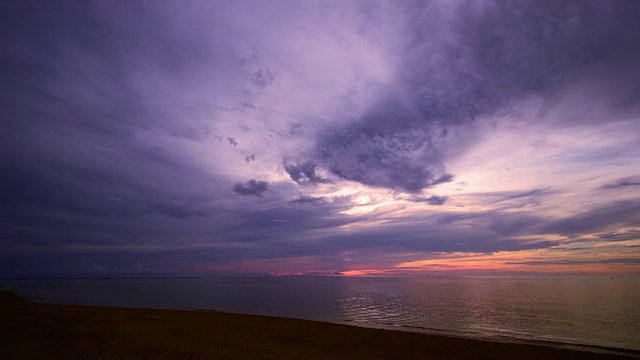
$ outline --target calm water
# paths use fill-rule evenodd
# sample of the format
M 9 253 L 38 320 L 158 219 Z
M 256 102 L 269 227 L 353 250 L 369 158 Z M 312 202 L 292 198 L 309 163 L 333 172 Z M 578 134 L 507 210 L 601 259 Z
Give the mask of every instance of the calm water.
M 154 308 L 205 309 L 309 319 L 340 323 L 508 341 L 549 341 L 640 350 L 640 278 L 577 277 L 563 278 L 367 278 L 341 277 L 214 277 L 206 278 L 17 279 L 0 279 L 0 288 L 13 291 L 34 301 L 56 303 Z

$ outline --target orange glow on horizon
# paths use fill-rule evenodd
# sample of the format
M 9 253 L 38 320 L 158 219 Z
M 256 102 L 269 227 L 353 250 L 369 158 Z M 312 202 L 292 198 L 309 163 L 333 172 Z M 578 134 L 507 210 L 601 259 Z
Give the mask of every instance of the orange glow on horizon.
M 311 256 L 305 257 L 270 259 L 248 259 L 242 260 L 197 264 L 181 270 L 204 272 L 224 273 L 266 274 L 272 276 L 289 276 L 304 275 L 327 276 L 413 276 L 452 275 L 531 274 L 640 274 L 640 263 L 628 260 L 640 257 L 640 250 L 636 250 L 640 244 L 639 240 L 627 240 L 608 244 L 596 243 L 581 243 L 579 248 L 570 244 L 557 246 L 552 248 L 488 253 L 461 252 L 414 254 L 397 254 L 392 256 L 406 261 L 392 261 L 388 259 L 383 262 L 357 261 L 357 252 L 343 252 L 337 257 L 320 260 Z M 416 256 L 428 257 L 421 259 Z M 370 256 L 375 259 L 376 254 Z

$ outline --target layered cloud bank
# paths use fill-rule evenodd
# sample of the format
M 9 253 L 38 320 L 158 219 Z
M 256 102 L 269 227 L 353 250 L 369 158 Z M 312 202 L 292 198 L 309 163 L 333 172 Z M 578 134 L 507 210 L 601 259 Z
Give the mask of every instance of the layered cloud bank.
M 640 273 L 640 54 L 640 4 L 636 1 L 523 1 L 502 3 L 489 1 L 343 2 L 287 1 L 269 2 L 131 1 L 126 3 L 33 1 L 1 4 L 1 97 L 0 272 L 6 275 L 288 273 L 324 274 L 593 273 Z

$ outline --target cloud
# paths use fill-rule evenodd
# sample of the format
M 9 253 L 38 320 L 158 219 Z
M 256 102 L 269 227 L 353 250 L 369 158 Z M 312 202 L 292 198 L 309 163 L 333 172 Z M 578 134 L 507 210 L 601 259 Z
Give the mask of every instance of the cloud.
M 566 82 L 596 67 L 616 68 L 622 66 L 637 78 L 640 73 L 635 65 L 640 58 L 640 46 L 637 41 L 638 29 L 631 14 L 637 13 L 639 4 L 631 2 L 603 3 L 572 1 L 543 4 L 533 1 L 503 4 L 488 1 L 472 4 L 454 4 L 451 11 L 445 11 L 433 5 L 431 11 L 421 11 L 416 4 L 406 4 L 406 43 L 411 44 L 397 64 L 399 77 L 395 87 L 382 92 L 380 101 L 357 120 L 331 127 L 318 137 L 316 148 L 319 159 L 335 175 L 368 185 L 413 192 L 434 186 L 444 174 L 455 148 L 461 149 L 475 140 L 472 128 L 461 126 L 472 123 L 480 118 L 513 111 L 512 106 L 519 101 L 535 95 L 547 98 Z M 468 144 L 454 142 L 450 139 L 466 139 Z
M 506 99 L 528 92 L 549 91 L 553 85 L 572 78 L 593 66 L 613 66 L 621 60 L 628 66 L 640 57 L 640 47 L 636 41 L 639 31 L 631 14 L 638 13 L 638 4 L 631 1 L 624 1 L 617 3 L 605 3 L 576 1 L 539 3 L 535 1 L 527 1 L 520 3 L 498 4 L 494 2 L 479 3 L 462 11 L 457 31 L 465 48 L 469 50 L 470 60 L 477 74 L 486 80 L 474 79 L 474 83 L 489 91 L 484 93 L 485 101 L 495 106 Z
M 285 170 L 292 180 L 300 185 L 312 185 L 332 183 L 327 179 L 322 178 L 318 173 L 318 168 L 316 164 L 312 161 L 306 161 L 294 164 L 285 162 L 283 164 Z
M 574 215 L 558 220 L 549 222 L 543 226 L 542 231 L 558 234 L 569 235 L 581 234 L 591 232 L 600 232 L 630 226 L 638 226 L 640 223 L 640 201 L 618 201 L 578 214 Z
M 268 183 L 263 181 L 258 181 L 251 179 L 246 184 L 236 183 L 233 188 L 233 191 L 241 195 L 255 195 L 260 197 L 262 193 L 268 190 Z
M 527 191 L 511 192 L 499 192 L 485 195 L 494 195 L 498 197 L 502 197 L 503 201 L 511 200 L 516 199 L 527 197 L 539 196 L 540 195 L 548 192 L 548 188 L 543 189 L 535 189 Z
M 432 195 L 432 196 L 424 198 L 425 197 L 413 197 L 409 198 L 409 201 L 416 202 L 422 202 L 426 203 L 430 205 L 442 205 L 447 201 L 448 197 L 444 196 L 440 196 Z
M 449 181 L 454 177 L 445 171 L 443 164 L 443 155 L 432 143 L 432 137 L 443 129 L 424 127 L 416 123 L 416 119 L 406 114 L 403 109 L 394 104 L 379 106 L 366 115 L 357 123 L 348 125 L 342 128 L 328 130 L 322 134 L 317 143 L 317 152 L 320 160 L 335 175 L 368 185 L 406 191 L 414 193 L 443 182 Z
M 611 258 L 613 259 L 591 260 L 587 260 L 583 261 L 579 260 L 547 260 L 533 261 L 511 262 L 507 262 L 507 264 L 526 265 L 572 265 L 595 264 L 640 264 L 640 258 Z
M 302 196 L 298 198 L 290 201 L 290 203 L 304 205 L 313 205 L 315 206 L 320 205 L 324 205 L 329 204 L 329 200 L 325 197 Z
M 620 179 L 613 183 L 606 184 L 600 187 L 600 189 L 615 189 L 631 187 L 636 186 L 640 186 L 640 177 L 628 177 L 626 178 Z
M 635 229 L 622 232 L 611 232 L 598 235 L 598 238 L 608 241 L 621 241 L 636 240 L 640 240 L 640 229 Z
M 251 78 L 251 82 L 257 86 L 262 88 L 267 86 L 273 83 L 275 79 L 275 75 L 267 68 L 258 68 L 253 74 Z
M 478 192 L 469 196 L 473 198 L 473 201 L 477 201 L 484 204 L 489 204 L 496 206 L 500 209 L 509 209 L 522 208 L 540 205 L 543 200 L 557 193 L 557 191 L 551 189 L 547 187 L 548 188 L 537 188 L 530 190 L 498 191 Z

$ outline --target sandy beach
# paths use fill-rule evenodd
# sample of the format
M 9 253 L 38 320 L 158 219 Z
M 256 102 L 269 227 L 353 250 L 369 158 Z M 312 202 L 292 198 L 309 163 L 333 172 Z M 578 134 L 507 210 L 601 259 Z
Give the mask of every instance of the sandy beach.
M 0 358 L 5 359 L 546 359 L 622 359 L 637 358 L 638 354 L 634 352 L 619 355 L 571 350 L 549 346 L 491 342 L 397 331 L 372 329 L 310 321 L 209 311 L 191 311 L 111 308 L 63 305 L 31 304 L 10 293 L 0 291 Z

